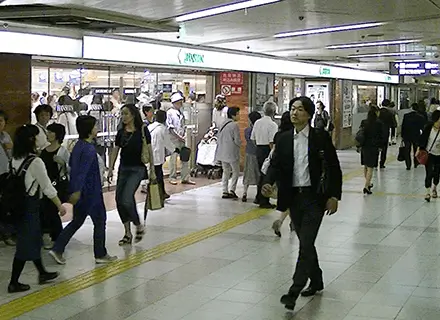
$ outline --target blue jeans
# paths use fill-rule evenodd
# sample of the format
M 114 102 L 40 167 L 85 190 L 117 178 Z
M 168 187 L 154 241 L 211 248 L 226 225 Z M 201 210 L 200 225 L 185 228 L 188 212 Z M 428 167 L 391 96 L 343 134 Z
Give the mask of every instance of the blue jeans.
M 137 211 L 137 207 L 135 198 L 135 194 L 139 187 L 142 180 L 146 178 L 146 167 L 125 167 L 121 166 L 119 169 L 116 190 L 116 203 L 118 212 L 121 220 L 124 224 L 129 222 L 133 222 L 137 227 L 141 224 L 139 216 Z
M 103 201 L 100 201 L 92 205 L 84 203 L 74 206 L 73 219 L 66 227 L 59 236 L 53 248 L 53 251 L 59 254 L 63 253 L 69 241 L 84 223 L 87 216 L 90 216 L 94 225 L 94 254 L 95 258 L 103 258 L 108 254 L 105 246 L 106 238 L 106 210 Z

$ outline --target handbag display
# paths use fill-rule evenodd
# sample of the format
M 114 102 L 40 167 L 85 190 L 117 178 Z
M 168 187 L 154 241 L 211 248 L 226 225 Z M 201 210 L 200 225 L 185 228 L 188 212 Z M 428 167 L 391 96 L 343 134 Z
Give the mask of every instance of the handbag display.
M 141 159 L 142 163 L 146 165 L 146 164 L 150 163 L 151 160 L 150 157 L 149 147 L 146 139 L 145 130 L 149 130 L 148 129 L 145 125 L 142 128 L 142 146 Z
M 440 132 L 440 130 L 438 130 L 434 140 L 429 150 L 428 151 L 424 150 L 419 150 L 419 152 L 416 157 L 417 160 L 419 164 L 426 165 L 428 161 L 429 155 L 429 153 L 432 149 L 435 143 L 436 142 Z

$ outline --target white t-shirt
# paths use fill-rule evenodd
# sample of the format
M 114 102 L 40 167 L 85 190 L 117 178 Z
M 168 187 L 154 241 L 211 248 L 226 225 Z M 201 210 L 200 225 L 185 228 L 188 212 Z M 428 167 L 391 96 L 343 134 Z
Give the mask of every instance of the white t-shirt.
M 29 195 L 31 196 L 35 195 L 39 186 L 41 192 L 39 196 L 41 197 L 41 193 L 51 199 L 57 196 L 57 191 L 52 184 L 50 180 L 43 160 L 37 157 L 33 160 L 25 174 L 25 186 L 26 190 L 29 190 Z M 17 170 L 18 170 L 25 159 L 24 158 L 20 159 L 12 159 L 12 167 Z
M 213 109 L 212 120 L 213 123 L 215 123 L 216 127 L 220 129 L 228 118 L 227 116 L 228 108 L 227 106 L 220 110 L 219 110 L 216 108 Z
M 268 145 L 274 142 L 275 135 L 278 131 L 278 125 L 273 121 L 271 117 L 265 115 L 264 117 L 256 121 L 252 130 L 251 139 L 255 141 L 257 146 L 262 145 Z

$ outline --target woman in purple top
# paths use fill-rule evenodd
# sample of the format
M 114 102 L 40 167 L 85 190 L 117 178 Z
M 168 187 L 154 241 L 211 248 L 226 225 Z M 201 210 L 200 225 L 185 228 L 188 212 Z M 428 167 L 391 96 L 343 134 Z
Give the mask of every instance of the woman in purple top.
M 79 135 L 79 139 L 72 151 L 70 159 L 70 190 L 71 196 L 69 202 L 74 205 L 73 219 L 62 232 L 59 236 L 53 248 L 49 253 L 58 264 L 66 264 L 63 254 L 66 246 L 72 237 L 84 223 L 87 216 L 90 216 L 94 225 L 94 252 L 96 263 L 103 264 L 114 261 L 118 258 L 108 255 L 105 245 L 106 233 L 106 211 L 102 191 L 101 177 L 96 149 L 93 144 L 93 140 L 96 138 L 98 130 L 96 124 L 96 118 L 89 116 L 79 116 L 76 121 L 77 130 Z

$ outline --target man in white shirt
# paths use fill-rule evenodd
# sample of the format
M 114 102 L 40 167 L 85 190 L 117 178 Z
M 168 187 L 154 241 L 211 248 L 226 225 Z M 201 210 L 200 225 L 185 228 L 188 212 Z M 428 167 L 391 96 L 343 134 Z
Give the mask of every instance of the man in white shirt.
M 290 109 L 291 119 L 294 129 L 278 134 L 276 141 L 276 145 L 268 171 L 264 181 L 262 192 L 265 195 L 271 194 L 274 182 L 278 187 L 278 206 L 289 209 L 299 241 L 299 254 L 293 279 L 293 284 L 286 295 L 282 296 L 281 301 L 288 310 L 293 310 L 300 294 L 304 296 L 312 296 L 324 288 L 322 275 L 315 246 L 315 242 L 324 214 L 332 215 L 337 211 L 342 192 L 342 173 L 337 155 L 330 136 L 325 130 L 310 127 L 310 121 L 315 112 L 314 103 L 307 97 L 294 98 L 290 103 Z M 306 290 L 302 291 L 307 284 L 310 278 L 310 285 Z
M 185 122 L 184 116 L 181 110 L 183 106 L 183 98 L 180 93 L 176 93 L 171 96 L 171 102 L 173 106 L 167 112 L 167 126 L 171 135 L 171 140 L 173 143 L 179 150 L 185 147 Z M 174 153 L 170 156 L 169 167 L 170 172 L 169 175 L 170 182 L 173 186 L 177 184 L 177 167 L 176 169 L 178 153 Z M 185 162 L 181 161 L 181 184 L 188 184 L 193 185 L 196 183 L 189 179 L 190 173 L 189 166 L 189 162 Z
M 153 152 L 154 162 L 156 177 L 158 183 L 161 189 L 164 199 L 168 199 L 170 196 L 165 192 L 164 179 L 163 169 L 163 165 L 165 161 L 165 150 L 168 150 L 168 152 L 172 153 L 176 151 L 176 146 L 172 142 L 168 131 L 166 126 L 166 122 L 167 116 L 165 111 L 161 110 L 156 110 L 156 121 L 149 125 L 148 128 L 150 132 L 151 138 L 151 143 Z
M 271 150 L 273 148 L 275 135 L 278 131 L 278 125 L 273 121 L 273 117 L 278 106 L 272 101 L 267 101 L 263 107 L 264 117 L 256 121 L 253 127 L 251 135 L 251 140 L 255 141 L 257 148 L 257 158 L 258 164 L 261 169 L 266 158 L 268 157 Z M 269 198 L 265 197 L 261 194 L 261 188 L 264 177 L 265 176 L 261 175 L 260 180 L 257 191 L 257 196 L 255 200 L 255 203 L 260 205 L 261 208 L 273 208 L 276 207 L 270 204 Z

